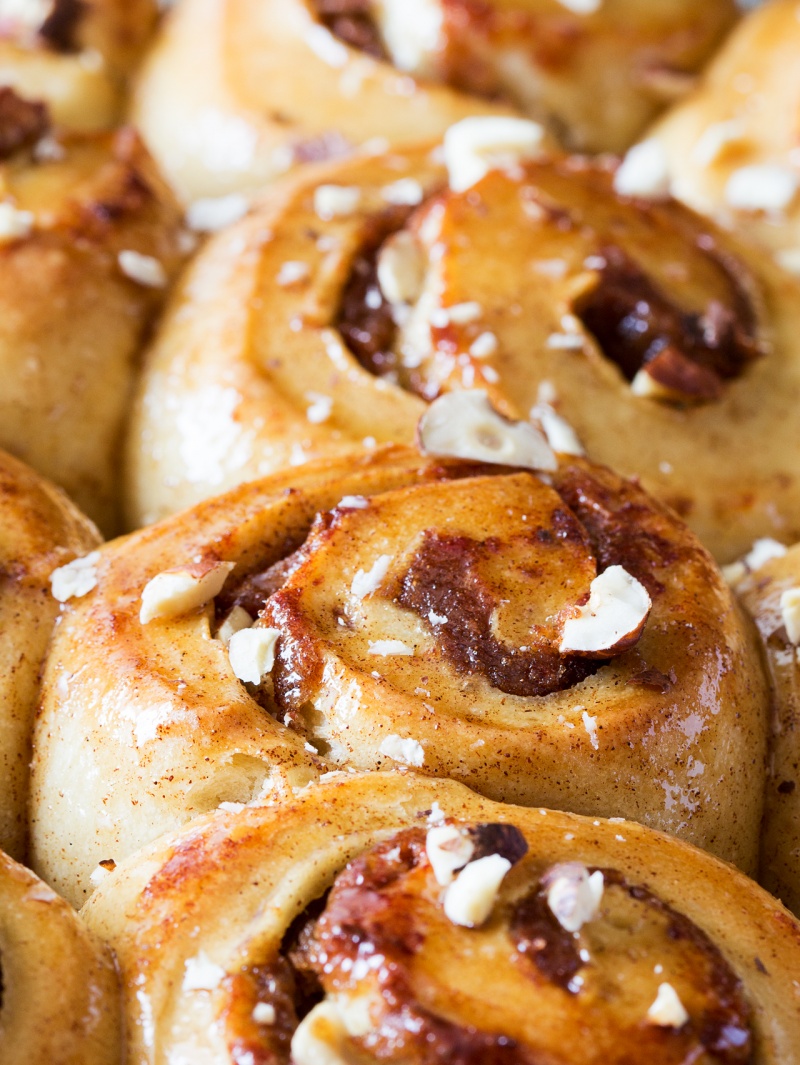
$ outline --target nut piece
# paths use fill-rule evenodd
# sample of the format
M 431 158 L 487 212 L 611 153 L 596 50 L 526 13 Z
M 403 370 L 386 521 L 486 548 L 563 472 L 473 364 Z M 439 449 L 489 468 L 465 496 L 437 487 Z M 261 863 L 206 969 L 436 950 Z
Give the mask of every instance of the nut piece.
M 353 1059 L 346 1049 L 350 1034 L 340 1012 L 332 1001 L 324 1000 L 315 1006 L 303 1019 L 295 1030 L 291 1042 L 291 1061 L 296 1065 L 346 1065 Z
M 486 392 L 475 390 L 446 393 L 431 403 L 419 421 L 417 430 L 419 447 L 425 454 L 471 459 L 496 464 L 510 465 L 544 471 L 554 471 L 557 467 L 556 457 L 542 433 L 527 422 L 511 422 L 497 413 L 491 405 Z
M 502 881 L 512 865 L 511 861 L 497 853 L 480 858 L 466 865 L 447 889 L 444 900 L 444 910 L 447 917 L 455 924 L 470 928 L 479 926 L 487 920 L 495 903 Z
M 621 566 L 615 565 L 608 568 L 591 582 L 589 601 L 580 608 L 576 616 L 565 620 L 559 651 L 599 655 L 603 657 L 616 655 L 636 643 L 643 629 L 653 603 L 644 586 Z
M 234 223 L 244 216 L 249 211 L 249 201 L 244 195 L 237 193 L 232 193 L 224 196 L 200 198 L 191 203 L 186 211 L 186 225 L 195 232 L 216 232 Z
M 668 983 L 661 983 L 658 988 L 657 997 L 647 1011 L 647 1019 L 649 1023 L 660 1027 L 681 1028 L 689 1019 L 689 1015 L 672 986 Z
M 752 212 L 782 213 L 790 206 L 800 188 L 800 175 L 792 168 L 775 163 L 745 165 L 732 173 L 725 187 L 725 199 L 728 205 L 737 210 Z
M 257 684 L 273 669 L 275 645 L 281 632 L 274 628 L 253 627 L 242 629 L 232 635 L 228 645 L 228 652 L 231 665 L 236 677 L 244 682 Z
M 541 157 L 545 132 L 540 124 L 523 118 L 494 117 L 468 117 L 448 128 L 444 137 L 444 160 L 448 171 L 450 188 L 455 192 L 463 192 L 478 182 L 491 170 L 512 168 L 525 159 L 533 159 Z
M 96 564 L 100 561 L 100 551 L 93 551 L 85 556 L 78 558 L 67 564 L 54 570 L 50 576 L 51 589 L 53 597 L 60 602 L 65 602 L 71 598 L 79 598 L 87 594 L 96 586 L 97 580 Z
M 161 262 L 155 258 L 129 249 L 120 251 L 118 255 L 118 264 L 121 271 L 128 278 L 145 287 L 162 288 L 167 284 L 167 274 Z
M 670 193 L 670 178 L 668 160 L 663 146 L 655 139 L 651 138 L 633 146 L 627 153 L 614 178 L 614 189 L 619 195 L 654 200 L 667 199 Z
M 795 645 L 800 644 L 800 588 L 793 588 L 784 591 L 780 597 L 780 606 L 783 620 L 789 641 Z
M 17 209 L 9 202 L 0 202 L 0 243 L 8 243 L 26 237 L 31 233 L 34 223 L 34 216 L 32 212 Z
M 424 764 L 424 750 L 421 744 L 412 738 L 404 738 L 396 734 L 392 734 L 384 739 L 379 746 L 379 753 L 384 755 L 401 764 L 418 768 Z
M 233 607 L 221 624 L 217 632 L 217 637 L 227 648 L 233 635 L 240 630 L 251 627 L 255 621 L 243 607 L 237 605 Z
M 171 618 L 191 611 L 205 604 L 220 592 L 228 575 L 236 564 L 232 562 L 203 562 L 180 568 L 163 571 L 150 580 L 144 588 L 141 596 L 140 623 L 146 624 L 155 619 Z
M 361 599 L 377 591 L 386 575 L 393 559 L 392 555 L 382 554 L 377 559 L 371 568 L 367 571 L 359 569 L 352 580 L 351 587 L 351 592 L 356 598 Z
M 317 187 L 314 191 L 313 197 L 314 211 L 320 219 L 328 221 L 336 217 L 351 215 L 355 212 L 361 202 L 361 190 L 355 186 L 343 186 L 332 184 L 325 184 Z
M 549 445 L 554 451 L 565 454 L 584 455 L 585 451 L 573 427 L 550 405 L 546 403 L 539 403 L 530 410 L 530 417 L 539 422 Z
M 182 990 L 186 991 L 203 990 L 213 991 L 219 984 L 225 974 L 224 969 L 212 961 L 203 950 L 198 955 L 186 960 L 184 978 L 182 984 Z
M 736 588 L 748 574 L 755 572 L 771 559 L 781 557 L 786 554 L 787 548 L 779 542 L 771 538 L 761 538 L 754 542 L 749 552 L 739 560 L 728 565 L 722 567 L 722 573 L 728 583 L 732 588 Z
M 402 229 L 386 241 L 380 252 L 377 263 L 377 278 L 381 291 L 386 299 L 392 304 L 411 303 L 419 297 L 423 287 L 425 272 L 425 257 L 419 244 L 413 235 Z
M 596 917 L 602 899 L 604 888 L 604 875 L 599 869 L 590 874 L 586 866 L 579 862 L 567 862 L 554 865 L 542 879 L 547 889 L 547 902 L 548 906 L 562 928 L 569 932 L 577 932 L 587 923 Z
M 445 825 L 434 826 L 428 830 L 426 838 L 426 852 L 437 881 L 441 886 L 447 886 L 453 881 L 455 872 L 465 866 L 470 860 L 474 852 L 474 845 L 466 832 L 454 825 Z
M 263 1002 L 258 1002 L 254 1007 L 251 1015 L 253 1020 L 256 1024 L 271 1025 L 275 1023 L 277 1015 L 275 1008 L 272 1004 Z

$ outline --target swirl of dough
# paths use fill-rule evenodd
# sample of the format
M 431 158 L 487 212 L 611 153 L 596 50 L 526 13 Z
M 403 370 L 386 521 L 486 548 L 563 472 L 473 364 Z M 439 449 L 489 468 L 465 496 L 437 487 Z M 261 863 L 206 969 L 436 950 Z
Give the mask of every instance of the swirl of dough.
M 661 146 L 674 195 L 702 214 L 713 218 L 722 226 L 771 250 L 777 263 L 794 276 L 800 276 L 800 73 L 797 57 L 800 46 L 800 27 L 795 0 L 772 0 L 757 7 L 739 25 L 710 64 L 697 90 L 666 114 L 651 130 L 650 139 Z
M 426 459 L 406 448 L 309 465 L 241 488 L 102 548 L 96 588 L 66 606 L 49 655 L 35 743 L 33 806 L 35 866 L 73 900 L 87 892 L 89 872 L 102 858 L 120 859 L 161 832 L 225 801 L 246 802 L 313 776 L 322 765 L 374 768 L 403 764 L 462 780 L 495 799 L 634 818 L 679 835 L 749 869 L 756 861 L 767 728 L 766 683 L 748 631 L 713 560 L 674 514 L 604 468 L 564 456 L 549 474 L 443 459 Z
M 772 682 L 772 735 L 765 803 L 765 819 L 761 852 L 761 882 L 796 913 L 800 912 L 800 544 L 784 552 L 775 544 L 776 555 L 757 567 L 738 584 L 736 589 L 748 613 L 753 617 L 761 636 Z
M 0 453 L 0 848 L 21 861 L 25 852 L 29 769 L 33 715 L 39 692 L 39 672 L 58 611 L 58 603 L 49 592 L 52 571 L 89 552 L 101 541 L 96 530 L 59 490 L 7 454 Z
M 111 952 L 96 940 L 70 906 L 35 875 L 0 851 L 0 1060 L 6 1065 L 116 1065 L 120 1060 L 120 1016 L 119 983 Z
M 64 488 L 75 501 L 108 535 L 116 530 L 120 438 L 139 346 L 183 257 L 180 210 L 135 132 L 48 134 L 47 110 L 7 89 L 0 89 L 0 258 L 5 282 L 0 293 L 0 444 Z
M 155 0 L 5 0 L 0 9 L 0 82 L 23 96 L 47 103 L 56 123 L 74 130 L 93 131 L 110 127 L 120 120 L 126 93 L 126 84 L 156 23 L 158 9 Z
M 793 982 L 800 964 L 800 927 L 774 899 L 729 866 L 686 844 L 639 826 L 491 803 L 453 782 L 424 780 L 411 774 L 334 775 L 285 804 L 216 812 L 134 856 L 104 880 L 82 913 L 88 924 L 114 946 L 121 967 L 131 1060 L 141 1064 L 176 1058 L 231 1063 L 366 1065 L 380 1061 L 469 1065 L 619 1065 L 633 1061 L 719 1065 L 795 1065 L 800 1059 L 800 1025 Z
M 609 0 L 583 8 L 556 0 L 416 0 L 412 5 L 396 0 L 184 0 L 172 11 L 142 69 L 135 92 L 134 118 L 165 173 L 187 199 L 218 196 L 237 190 L 251 190 L 299 164 L 345 154 L 378 138 L 398 148 L 441 135 L 450 124 L 472 114 L 527 114 L 545 122 L 570 147 L 582 150 L 625 150 L 673 91 L 684 89 L 736 17 L 733 0 L 705 0 L 701 12 L 692 0 L 643 5 L 637 0 Z
M 742 254 L 729 238 L 676 203 L 621 194 L 612 165 L 579 157 L 505 158 L 505 168 L 473 151 L 460 123 L 444 142 L 448 173 L 423 150 L 343 164 L 314 178 L 293 182 L 208 246 L 194 263 L 151 349 L 140 384 L 126 449 L 130 521 L 144 523 L 250 477 L 370 442 L 411 442 L 425 403 L 446 392 L 479 388 L 505 417 L 540 420 L 557 450 L 580 452 L 642 482 L 648 490 L 675 508 L 718 558 L 729 562 L 762 536 L 800 537 L 800 486 L 793 454 L 795 413 L 800 400 L 800 306 L 797 284 L 756 254 Z

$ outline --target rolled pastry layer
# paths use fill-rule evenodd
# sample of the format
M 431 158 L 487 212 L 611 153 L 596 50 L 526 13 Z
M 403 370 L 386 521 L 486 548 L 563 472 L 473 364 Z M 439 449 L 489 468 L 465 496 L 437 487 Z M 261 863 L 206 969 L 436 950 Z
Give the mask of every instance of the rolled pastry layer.
M 130 1059 L 140 1064 L 174 1060 L 359 1065 L 377 1062 L 539 1065 L 703 1062 L 794 1065 L 800 1058 L 800 1023 L 794 980 L 800 964 L 800 926 L 756 884 L 707 854 L 638 825 L 495 804 L 454 783 L 393 773 L 335 777 L 307 788 L 287 805 L 221 810 L 138 854 L 105 878 L 82 914 L 116 951 L 122 973 Z
M 756 864 L 767 729 L 766 684 L 752 638 L 710 556 L 675 516 L 634 485 L 580 459 L 553 459 L 550 474 L 422 456 L 399 448 L 312 465 L 240 488 L 101 549 L 93 587 L 66 605 L 49 655 L 35 745 L 33 816 L 35 866 L 73 900 L 85 897 L 91 871 L 102 858 L 118 860 L 160 833 L 226 801 L 248 802 L 308 780 L 327 765 L 368 769 L 404 764 L 434 775 L 455 777 L 495 799 L 636 819 L 680 835 L 748 869 Z

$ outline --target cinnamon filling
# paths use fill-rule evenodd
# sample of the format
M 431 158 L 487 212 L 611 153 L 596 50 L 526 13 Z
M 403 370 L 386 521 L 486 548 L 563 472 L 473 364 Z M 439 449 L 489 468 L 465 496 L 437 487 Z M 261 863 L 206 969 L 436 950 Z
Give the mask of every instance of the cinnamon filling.
M 42 103 L 28 100 L 20 96 L 10 87 L 0 87 L 0 160 L 5 160 L 21 149 L 31 148 L 49 130 L 49 117 L 46 105 Z
M 749 300 L 734 276 L 725 270 L 730 292 L 729 301 L 710 300 L 703 314 L 683 312 L 621 248 L 609 244 L 601 249 L 600 283 L 580 302 L 577 313 L 587 328 L 596 338 L 605 355 L 618 366 L 630 382 L 643 370 L 663 389 L 686 401 L 710 401 L 721 397 L 725 382 L 739 377 L 760 353 L 755 336 L 755 317 Z
M 397 332 L 390 303 L 385 298 L 378 283 L 377 270 L 378 256 L 386 239 L 401 229 L 411 213 L 411 207 L 393 206 L 368 219 L 362 234 L 360 250 L 352 265 L 350 275 L 344 288 L 336 325 L 345 342 L 361 365 L 377 377 L 395 376 L 399 367 L 393 347 Z
M 76 52 L 81 48 L 78 39 L 78 33 L 82 19 L 88 10 L 88 5 L 85 0 L 54 0 L 50 12 L 38 30 L 38 36 L 46 42 L 53 49 L 63 53 Z
M 370 0 L 313 0 L 319 20 L 337 37 L 349 46 L 382 60 L 387 58 L 385 49 L 379 33 L 370 12 Z
M 507 825 L 458 825 L 473 843 L 472 862 L 492 854 L 507 858 L 514 869 L 498 893 L 488 920 L 477 928 L 456 927 L 444 910 L 445 889 L 436 881 L 426 849 L 426 832 L 420 828 L 405 829 L 361 855 L 339 874 L 320 911 L 314 904 L 291 929 L 274 964 L 243 974 L 248 991 L 227 1017 L 239 1017 L 238 1049 L 255 1055 L 249 1060 L 287 1063 L 292 1024 L 302 1019 L 323 994 L 345 1011 L 355 1006 L 359 1024 L 344 1037 L 359 1059 L 464 1065 L 520 1065 L 644 1061 L 668 1065 L 697 1061 L 727 1065 L 750 1065 L 754 1052 L 750 1013 L 741 982 L 707 934 L 643 886 L 631 884 L 616 869 L 585 870 L 604 874 L 601 903 L 577 933 L 565 931 L 548 903 L 548 888 L 563 866 L 540 870 L 520 830 Z M 256 1038 L 244 1040 L 254 1000 L 272 1004 L 277 1031 L 254 1032 L 275 1056 L 258 1057 Z M 647 1012 L 661 983 L 679 991 L 685 1019 L 650 1021 Z

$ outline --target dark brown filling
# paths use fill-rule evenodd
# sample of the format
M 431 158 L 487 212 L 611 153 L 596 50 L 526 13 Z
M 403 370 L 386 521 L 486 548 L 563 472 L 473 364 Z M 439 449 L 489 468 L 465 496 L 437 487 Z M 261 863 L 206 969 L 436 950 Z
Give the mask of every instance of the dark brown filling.
M 23 148 L 31 148 L 49 130 L 49 118 L 47 106 L 40 102 L 27 100 L 19 96 L 11 87 L 0 87 L 0 160 L 4 160 Z
M 51 10 L 39 29 L 38 34 L 51 48 L 64 53 L 75 52 L 80 49 L 80 43 L 78 39 L 78 33 L 82 19 L 88 10 L 88 6 L 85 0 L 54 0 Z
M 600 282 L 581 302 L 576 312 L 598 342 L 606 356 L 618 366 L 630 382 L 642 368 L 661 386 L 687 401 L 709 401 L 720 397 L 725 382 L 738 377 L 759 354 L 755 333 L 755 318 L 748 298 L 731 274 L 725 272 L 731 288 L 728 304 L 712 299 L 703 314 L 684 312 L 618 246 L 605 246 L 600 254 L 606 265 L 600 267 Z
M 370 6 L 368 0 L 313 0 L 319 20 L 337 37 L 348 45 L 381 60 L 386 59 L 386 53 L 383 43 L 370 13 Z
M 491 621 L 497 605 L 497 596 L 483 581 L 479 573 L 484 557 L 500 550 L 501 544 L 491 537 L 479 542 L 460 536 L 446 536 L 430 530 L 425 532 L 422 545 L 415 555 L 397 596 L 397 602 L 414 611 L 431 625 L 446 656 L 460 672 L 484 674 L 499 691 L 518 696 L 541 696 L 570 688 L 595 672 L 600 664 L 585 657 L 572 656 L 559 652 L 556 632 L 549 644 L 532 639 L 532 646 L 525 650 L 502 643 L 493 635 Z M 445 620 L 430 623 L 430 613 Z
M 393 350 L 397 329 L 391 313 L 391 306 L 382 294 L 377 277 L 377 261 L 382 246 L 388 237 L 402 228 L 411 213 L 411 208 L 394 206 L 370 218 L 362 235 L 360 250 L 353 262 L 348 280 L 344 288 L 336 324 L 345 342 L 358 360 L 368 371 L 377 376 L 395 374 L 398 368 L 397 358 Z

